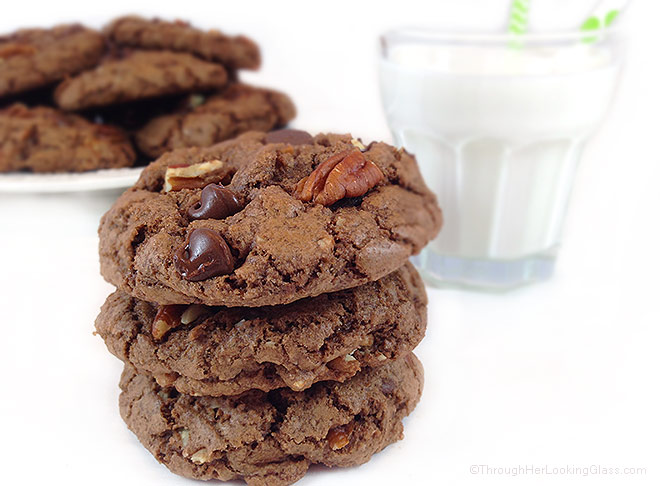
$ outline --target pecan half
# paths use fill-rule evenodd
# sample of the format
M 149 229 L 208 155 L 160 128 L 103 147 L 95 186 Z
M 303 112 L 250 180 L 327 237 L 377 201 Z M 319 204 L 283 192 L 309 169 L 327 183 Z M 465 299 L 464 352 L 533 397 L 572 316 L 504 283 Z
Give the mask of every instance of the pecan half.
M 165 181 L 164 188 L 165 192 L 174 191 L 184 189 L 203 188 L 211 182 L 217 182 L 210 179 L 211 175 L 219 171 L 224 167 L 224 163 L 219 160 L 214 160 L 195 164 L 182 164 L 172 165 L 167 168 L 165 174 Z
M 357 149 L 351 149 L 332 156 L 323 162 L 307 177 L 298 182 L 293 195 L 303 201 L 312 201 L 325 206 L 329 206 L 346 197 L 355 197 L 362 196 L 382 180 L 384 176 L 379 167 L 369 160 Z

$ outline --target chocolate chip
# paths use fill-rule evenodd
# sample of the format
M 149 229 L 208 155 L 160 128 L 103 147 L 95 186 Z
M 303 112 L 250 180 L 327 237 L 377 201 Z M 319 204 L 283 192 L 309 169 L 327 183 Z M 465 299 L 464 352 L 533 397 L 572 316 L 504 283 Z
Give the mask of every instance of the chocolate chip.
M 313 144 L 314 142 L 313 138 L 307 131 L 288 129 L 282 129 L 280 130 L 272 131 L 267 134 L 265 138 L 265 143 L 284 143 L 292 145 L 296 145 Z
M 234 214 L 242 209 L 237 197 L 233 192 L 220 184 L 209 184 L 202 190 L 200 201 L 189 209 L 187 213 L 190 219 L 194 220 L 205 219 L 222 219 Z
M 189 234 L 185 245 L 175 252 L 174 259 L 175 267 L 184 279 L 191 281 L 199 281 L 220 275 L 225 275 L 232 272 L 234 263 L 232 254 L 227 244 L 221 235 L 209 229 L 197 228 Z

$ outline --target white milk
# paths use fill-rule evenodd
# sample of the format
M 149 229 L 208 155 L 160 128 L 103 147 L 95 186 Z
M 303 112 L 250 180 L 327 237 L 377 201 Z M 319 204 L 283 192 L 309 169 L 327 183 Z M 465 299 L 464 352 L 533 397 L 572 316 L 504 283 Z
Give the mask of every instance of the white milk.
M 605 114 L 614 90 L 618 69 L 611 52 L 599 46 L 577 42 L 568 47 L 555 48 L 498 46 L 402 45 L 393 47 L 386 59 L 381 60 L 381 90 L 388 122 L 397 143 L 416 155 L 428 185 L 437 195 L 446 221 L 440 235 L 431 245 L 423 262 L 437 278 L 487 285 L 515 285 L 536 277 L 524 260 L 553 259 L 559 240 L 573 177 L 585 140 Z

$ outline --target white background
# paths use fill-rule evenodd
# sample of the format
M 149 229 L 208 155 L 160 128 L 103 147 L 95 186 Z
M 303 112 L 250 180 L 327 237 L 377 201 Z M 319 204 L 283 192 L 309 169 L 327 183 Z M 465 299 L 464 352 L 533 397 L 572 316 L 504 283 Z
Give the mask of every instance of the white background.
M 426 368 L 426 390 L 421 404 L 406 422 L 406 439 L 387 449 L 363 467 L 344 470 L 315 469 L 299 485 L 402 485 L 591 484 L 652 485 L 660 482 L 660 305 L 658 280 L 660 273 L 660 132 L 659 1 L 638 0 L 626 15 L 631 42 L 626 69 L 611 115 L 586 151 L 577 181 L 555 278 L 548 282 L 500 295 L 462 291 L 429 289 L 430 315 L 427 337 L 417 351 Z M 132 485 L 192 485 L 158 465 L 125 427 L 116 408 L 120 363 L 106 351 L 101 339 L 92 335 L 93 319 L 111 288 L 98 274 L 96 226 L 117 193 L 0 196 L 1 396 L 0 480 L 3 484 Z M 498 28 L 505 23 L 507 1 L 483 0 L 379 2 L 313 1 L 228 2 L 116 2 L 3 2 L 0 33 L 20 26 L 45 25 L 77 19 L 96 26 L 119 14 L 133 11 L 192 20 L 199 25 L 248 34 L 263 46 L 264 68 L 243 79 L 284 89 L 293 96 L 301 112 L 294 125 L 311 130 L 350 131 L 367 139 L 390 139 L 380 106 L 375 67 L 378 33 L 389 26 L 422 23 L 453 27 Z M 470 465 L 563 467 L 646 468 L 646 475 L 555 475 L 513 477 L 495 474 L 471 474 Z M 537 2 L 540 19 L 555 27 L 584 14 L 584 5 L 570 0 Z

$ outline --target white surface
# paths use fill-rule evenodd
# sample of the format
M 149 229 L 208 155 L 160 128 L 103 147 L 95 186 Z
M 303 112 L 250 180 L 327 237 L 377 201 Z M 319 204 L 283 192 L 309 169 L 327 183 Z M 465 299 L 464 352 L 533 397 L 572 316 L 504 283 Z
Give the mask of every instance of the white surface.
M 60 173 L 56 174 L 46 173 L 6 173 L 0 174 L 0 193 L 55 193 L 78 192 L 123 188 L 127 188 L 136 182 L 143 168 L 121 168 L 119 169 L 109 169 L 79 173 Z
M 443 231 L 429 246 L 437 255 L 480 260 L 514 260 L 550 252 L 558 244 L 573 180 L 585 140 L 603 118 L 609 106 L 621 66 L 618 43 L 606 41 L 586 45 L 579 39 L 567 38 L 562 45 L 550 42 L 512 48 L 506 36 L 489 43 L 473 38 L 457 46 L 450 40 L 393 43 L 386 58 L 381 59 L 379 73 L 385 114 L 397 144 L 416 154 L 427 184 L 436 192 L 445 217 Z M 492 277 L 482 276 L 485 284 L 492 284 Z
M 426 367 L 426 390 L 420 406 L 406 422 L 406 439 L 383 452 L 364 467 L 311 474 L 300 482 L 300 486 L 375 485 L 659 485 L 660 478 L 659 374 L 660 370 L 658 284 L 660 269 L 658 113 L 660 74 L 657 57 L 659 4 L 647 1 L 634 4 L 629 12 L 635 33 L 622 88 L 609 119 L 584 155 L 570 212 L 556 277 L 552 281 L 502 295 L 432 290 L 428 336 L 417 351 Z M 92 333 L 92 322 L 111 287 L 98 277 L 96 226 L 117 193 L 94 194 L 42 195 L 0 195 L 0 236 L 2 324 L 2 400 L 2 483 L 10 485 L 129 486 L 194 484 L 175 476 L 157 464 L 126 429 L 117 413 L 117 384 L 121 367 Z M 201 23 L 254 35 L 264 46 L 265 68 L 250 78 L 289 89 L 301 110 L 297 125 L 317 129 L 351 130 L 375 138 L 389 137 L 381 111 L 375 71 L 375 35 L 386 26 L 422 21 L 458 25 L 467 18 L 485 27 L 506 18 L 505 8 L 490 1 L 436 1 L 437 10 L 420 10 L 432 2 L 409 0 L 405 4 L 379 2 L 380 10 L 364 3 L 338 1 L 322 6 L 315 2 L 224 3 L 209 11 L 210 2 L 154 3 L 146 12 L 173 12 Z M 108 4 L 15 2 L 0 16 L 0 31 L 19 25 L 73 18 L 106 19 L 117 13 L 134 9 L 134 3 L 119 0 Z M 472 475 L 470 465 L 529 466 L 645 467 L 648 473 L 635 476 L 528 475 L 515 479 L 501 475 Z

